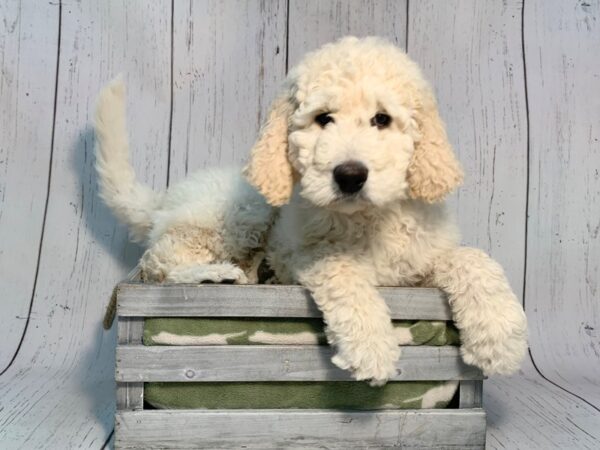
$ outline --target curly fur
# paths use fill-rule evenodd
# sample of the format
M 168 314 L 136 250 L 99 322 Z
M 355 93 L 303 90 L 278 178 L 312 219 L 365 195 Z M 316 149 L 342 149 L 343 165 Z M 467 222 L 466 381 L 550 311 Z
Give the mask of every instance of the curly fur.
M 283 96 L 273 103 L 266 122 L 260 132 L 260 137 L 252 149 L 250 161 L 243 172 L 250 183 L 263 194 L 271 205 L 280 206 L 286 203 L 290 198 L 293 188 L 293 180 L 292 169 L 287 157 L 288 135 L 288 119 L 292 109 L 289 99 Z
M 119 220 L 128 225 L 131 239 L 135 242 L 144 243 L 150 231 L 153 212 L 161 201 L 161 195 L 155 193 L 149 188 L 136 181 L 134 172 L 129 163 L 128 157 L 129 153 L 126 128 L 124 95 L 125 91 L 121 78 L 117 78 L 107 87 L 103 91 L 98 100 L 95 128 L 98 143 L 96 155 L 96 169 L 99 175 L 100 196 L 113 211 Z
M 276 99 L 244 171 L 247 183 L 236 170 L 200 171 L 163 194 L 150 195 L 135 182 L 127 160 L 122 81 L 115 82 L 100 95 L 97 120 L 99 138 L 98 163 L 103 199 L 134 232 L 136 239 L 147 242 L 148 248 L 140 263 L 147 279 L 187 282 L 215 281 L 254 282 L 256 267 L 265 254 L 279 281 L 306 285 L 325 318 L 330 343 L 338 349 L 332 362 L 359 378 L 379 385 L 395 375 L 395 364 L 400 355 L 386 305 L 375 286 L 422 285 L 441 287 L 447 294 L 463 342 L 462 353 L 465 362 L 481 367 L 486 374 L 515 372 L 526 350 L 526 318 L 499 265 L 479 250 L 459 247 L 459 233 L 440 200 L 460 183 L 463 175 L 448 140 L 431 90 L 415 64 L 399 48 L 377 38 L 345 38 L 307 55 L 290 73 L 280 96 Z M 342 195 L 331 175 L 335 166 L 349 160 L 359 161 L 368 168 L 368 179 L 360 192 L 352 196 Z M 393 118 L 390 126 L 382 130 L 371 125 L 371 117 L 383 110 Z M 315 123 L 316 115 L 327 111 L 335 121 L 322 127 Z
M 412 198 L 419 198 L 429 202 L 435 202 L 440 200 L 457 186 L 461 184 L 463 179 L 462 169 L 454 156 L 446 135 L 444 125 L 439 117 L 435 101 L 432 96 L 426 95 L 422 106 L 416 112 L 417 121 L 422 135 L 415 145 L 415 149 L 407 171 L 407 176 L 410 188 L 410 194 Z

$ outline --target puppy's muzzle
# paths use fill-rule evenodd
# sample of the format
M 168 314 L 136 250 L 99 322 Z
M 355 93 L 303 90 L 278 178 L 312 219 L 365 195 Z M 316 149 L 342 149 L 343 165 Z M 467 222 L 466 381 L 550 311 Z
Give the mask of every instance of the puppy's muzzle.
M 335 181 L 339 187 L 340 191 L 345 194 L 353 194 L 359 192 L 366 182 L 368 175 L 368 168 L 363 164 L 356 161 L 348 161 L 335 167 L 333 171 L 333 176 Z

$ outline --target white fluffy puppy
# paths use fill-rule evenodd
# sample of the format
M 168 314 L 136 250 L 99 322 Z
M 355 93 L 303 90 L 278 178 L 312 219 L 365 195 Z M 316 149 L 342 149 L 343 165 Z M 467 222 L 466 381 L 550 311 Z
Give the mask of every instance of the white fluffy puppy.
M 275 101 L 245 169 L 247 183 L 237 171 L 201 171 L 160 195 L 137 183 L 128 161 L 123 84 L 116 81 L 101 93 L 96 122 L 98 142 L 97 162 L 102 198 L 131 229 L 132 238 L 149 246 L 140 263 L 146 279 L 174 282 L 255 282 L 257 264 L 265 257 L 281 283 L 300 283 L 308 288 L 325 318 L 330 343 L 338 348 L 333 363 L 352 372 L 356 379 L 382 383 L 396 374 L 395 364 L 400 355 L 386 305 L 375 286 L 433 285 L 446 291 L 462 341 L 462 354 L 465 362 L 481 367 L 485 374 L 508 374 L 517 370 L 526 350 L 526 318 L 499 265 L 479 250 L 459 246 L 458 230 L 439 201 L 462 181 L 462 171 L 453 154 L 431 90 L 415 63 L 402 50 L 378 38 L 345 38 L 307 55 L 290 73 L 280 96 Z

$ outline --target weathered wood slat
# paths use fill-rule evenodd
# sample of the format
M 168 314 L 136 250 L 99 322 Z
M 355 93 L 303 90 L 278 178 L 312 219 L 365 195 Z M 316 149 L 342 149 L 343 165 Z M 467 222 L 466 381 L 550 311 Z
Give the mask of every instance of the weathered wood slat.
M 121 410 L 126 409 L 143 409 L 144 384 L 141 382 L 117 382 L 117 408 Z M 132 317 L 130 318 L 118 318 L 118 344 L 141 344 L 143 332 L 143 318 Z
M 482 408 L 483 386 L 483 380 L 464 380 L 460 381 L 459 388 L 459 408 Z
M 234 286 L 228 285 L 154 285 L 138 283 L 121 283 L 118 290 L 118 315 L 123 316 L 137 316 L 154 317 L 158 316 L 183 317 L 187 316 L 226 317 L 236 316 L 245 317 L 322 317 L 307 290 L 300 286 L 281 286 L 259 285 Z M 393 288 L 381 287 L 380 291 L 388 303 L 392 318 L 408 320 L 418 319 L 425 320 L 451 320 L 451 313 L 445 296 L 439 289 L 421 288 Z
M 143 328 L 144 323 L 143 318 L 127 318 L 120 317 L 118 320 L 118 344 L 142 344 Z
M 352 380 L 350 373 L 335 367 L 330 361 L 335 349 L 328 346 L 276 346 L 272 345 L 210 346 L 194 346 L 178 347 L 160 346 L 122 345 L 117 348 L 117 359 L 116 377 L 117 381 L 174 381 L 277 381 Z M 442 380 L 481 379 L 482 375 L 478 368 L 463 364 L 457 347 L 446 346 L 440 347 L 417 346 L 402 348 L 402 355 L 398 364 L 399 372 L 394 380 Z
M 232 410 L 198 411 L 191 410 L 161 411 L 118 412 L 116 420 L 116 447 L 121 448 L 228 448 L 265 449 L 281 448 L 292 449 L 319 448 L 324 449 L 375 449 L 397 447 L 404 449 L 483 449 L 485 442 L 485 412 L 479 408 L 467 411 L 455 410 L 423 410 L 360 412 L 317 410 Z

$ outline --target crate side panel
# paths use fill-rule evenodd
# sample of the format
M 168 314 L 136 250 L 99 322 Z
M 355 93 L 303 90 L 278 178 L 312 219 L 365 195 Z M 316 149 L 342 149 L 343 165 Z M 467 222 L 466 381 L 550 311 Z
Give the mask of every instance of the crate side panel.
M 244 381 L 305 381 L 352 380 L 350 373 L 338 368 L 330 362 L 335 350 L 328 346 L 280 346 L 270 345 L 192 346 L 178 347 L 160 346 L 122 345 L 117 348 L 117 381 L 140 382 Z M 462 360 L 457 347 L 445 346 L 440 347 L 422 346 L 403 347 L 401 357 L 398 363 L 398 374 L 392 379 L 398 381 L 482 379 L 482 375 L 479 369 L 465 364 Z
M 118 312 L 120 316 L 171 317 L 211 316 L 230 317 L 322 317 L 307 290 L 301 286 L 246 285 L 242 286 L 220 285 L 163 285 L 136 283 L 121 283 L 118 290 Z M 439 289 L 425 288 L 400 288 L 382 287 L 378 289 L 389 306 L 392 318 L 408 320 L 451 320 L 452 316 L 445 296 Z
M 321 448 L 335 449 L 401 447 L 405 449 L 483 449 L 485 444 L 485 412 L 480 409 L 467 410 L 420 410 L 398 411 L 357 412 L 318 410 L 232 410 L 202 411 L 180 410 L 121 412 L 117 414 L 116 444 L 118 448 L 238 448 L 257 449 L 284 448 L 292 449 Z

